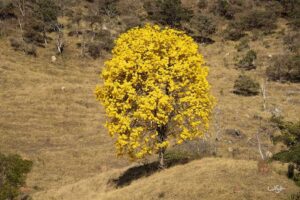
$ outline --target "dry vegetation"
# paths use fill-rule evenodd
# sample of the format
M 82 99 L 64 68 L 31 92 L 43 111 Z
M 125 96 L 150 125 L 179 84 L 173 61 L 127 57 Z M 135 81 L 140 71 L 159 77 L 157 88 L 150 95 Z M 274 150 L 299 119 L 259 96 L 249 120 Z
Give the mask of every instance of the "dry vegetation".
M 33 161 L 33 168 L 27 179 L 26 190 L 36 199 L 140 199 L 285 199 L 291 194 L 297 192 L 297 186 L 285 177 L 286 167 L 274 163 L 270 173 L 262 175 L 257 172 L 257 162 L 260 158 L 256 136 L 259 134 L 264 152 L 270 151 L 274 153 L 286 147 L 281 144 L 274 145 L 269 136 L 278 134 L 278 130 L 271 126 L 269 120 L 273 113 L 278 113 L 291 121 L 299 120 L 300 104 L 300 83 L 266 81 L 265 71 L 274 57 L 290 52 L 283 43 L 284 32 L 288 33 L 291 29 L 287 20 L 283 18 L 276 20 L 277 27 L 272 34 L 265 35 L 248 32 L 249 48 L 257 52 L 256 69 L 244 72 L 266 88 L 266 111 L 263 106 L 264 100 L 261 94 L 254 96 L 240 96 L 233 93 L 234 82 L 242 72 L 235 65 L 248 51 L 238 51 L 236 47 L 240 41 L 223 40 L 223 32 L 226 28 L 219 17 L 216 22 L 218 31 L 210 38 L 216 42 L 209 44 L 200 44 L 200 50 L 210 67 L 209 81 L 212 85 L 212 91 L 217 100 L 217 104 L 211 125 L 210 135 L 207 141 L 211 147 L 211 153 L 221 158 L 207 158 L 184 165 L 177 166 L 136 181 L 124 188 L 116 189 L 108 183 L 110 179 L 118 177 L 127 169 L 136 164 L 115 156 L 113 142 L 104 128 L 105 117 L 103 109 L 96 101 L 93 93 L 95 86 L 99 81 L 98 77 L 103 65 L 106 53 L 97 59 L 81 55 L 81 48 L 77 48 L 77 43 L 84 41 L 83 35 L 76 37 L 67 37 L 68 31 L 74 31 L 74 27 L 68 27 L 72 23 L 67 16 L 58 20 L 67 27 L 64 32 L 66 39 L 66 47 L 62 56 L 58 56 L 56 62 L 51 62 L 51 56 L 56 55 L 55 41 L 51 42 L 47 48 L 38 48 L 37 57 L 25 55 L 22 51 L 15 51 L 11 48 L 8 35 L 0 37 L 0 153 L 18 153 L 23 157 Z M 121 1 L 121 26 L 113 20 L 104 19 L 106 25 L 114 36 L 132 25 L 141 22 L 133 20 L 125 26 L 123 22 L 134 17 L 125 15 L 128 5 L 139 1 L 132 0 L 127 4 Z M 280 184 L 287 189 L 279 194 L 269 192 L 266 187 Z M 1 24 L 10 36 L 20 35 L 13 32 L 13 27 Z M 240 138 L 231 134 L 232 130 L 238 130 L 241 134 Z M 194 1 L 184 1 L 185 6 L 193 5 Z M 142 20 L 147 13 L 143 10 L 140 12 Z M 79 3 L 82 8 L 88 3 L 84 1 Z M 89 26 L 84 22 L 80 22 L 81 27 Z M 49 36 L 55 37 L 55 32 Z
M 267 199 L 266 197 L 273 199 L 286 199 L 286 194 L 297 192 L 298 188 L 290 180 L 284 179 L 275 170 L 279 170 L 284 167 L 274 165 L 274 170 L 274 171 L 267 175 L 258 174 L 257 169 L 257 164 L 255 161 L 237 160 L 218 158 L 206 158 L 199 161 L 194 161 L 188 164 L 174 167 L 170 169 L 155 174 L 149 177 L 138 180 L 129 186 L 115 190 L 112 186 L 107 184 L 111 178 L 116 177 L 124 170 L 113 170 L 109 172 L 98 175 L 92 178 L 83 180 L 74 184 L 67 185 L 57 190 L 52 190 L 36 194 L 37 198 L 48 200 L 49 199 L 64 199 L 68 200 L 75 199 L 99 200 L 118 199 L 126 200 L 151 199 L 168 199 L 166 200 L 179 199 L 185 200 L 192 199 L 218 199 L 222 200 L 230 199 L 234 200 L 245 199 Z M 279 194 L 268 191 L 268 186 L 271 188 L 279 183 L 285 186 L 286 190 Z

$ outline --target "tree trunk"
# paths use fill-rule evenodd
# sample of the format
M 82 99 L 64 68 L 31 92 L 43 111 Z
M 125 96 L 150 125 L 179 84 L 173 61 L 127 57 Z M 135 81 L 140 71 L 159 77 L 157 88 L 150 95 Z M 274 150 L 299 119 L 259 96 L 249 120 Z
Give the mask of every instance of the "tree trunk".
M 162 147 L 159 151 L 159 167 L 161 168 L 165 168 L 164 157 L 165 149 L 163 148 Z
M 158 141 L 159 143 L 163 143 L 166 139 L 167 134 L 166 136 L 167 127 L 168 126 L 165 125 L 161 126 L 157 128 L 158 134 Z M 159 155 L 159 167 L 163 169 L 164 168 L 165 168 L 164 156 L 165 152 L 166 149 L 164 148 L 160 148 L 158 153 Z

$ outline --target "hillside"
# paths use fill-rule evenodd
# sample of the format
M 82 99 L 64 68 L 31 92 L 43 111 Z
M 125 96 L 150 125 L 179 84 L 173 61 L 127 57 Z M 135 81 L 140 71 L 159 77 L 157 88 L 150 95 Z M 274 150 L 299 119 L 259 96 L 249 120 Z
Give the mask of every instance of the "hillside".
M 95 86 L 103 81 L 99 77 L 105 61 L 111 57 L 110 51 L 118 35 L 135 26 L 142 26 L 147 23 L 167 25 L 156 17 L 158 8 L 153 5 L 147 5 L 147 0 L 106 1 L 114 3 L 104 9 L 100 1 L 71 1 L 54 1 L 62 3 L 55 22 L 59 26 L 59 30 L 49 30 L 43 39 L 43 33 L 39 28 L 33 27 L 33 19 L 40 23 L 41 19 L 33 14 L 34 1 L 28 1 L 28 14 L 23 18 L 16 7 L 8 7 L 10 0 L 0 1 L 0 153 L 16 154 L 33 161 L 32 171 L 28 174 L 26 184 L 22 189 L 36 200 L 59 199 L 196 199 L 286 199 L 300 189 L 286 177 L 287 166 L 273 163 L 269 174 L 259 174 L 257 164 L 261 158 L 258 148 L 257 136 L 259 136 L 262 150 L 265 155 L 274 154 L 288 147 L 282 143 L 273 144 L 273 138 L 280 134 L 280 130 L 270 121 L 271 117 L 277 115 L 288 121 L 295 122 L 299 121 L 300 103 L 299 62 L 287 60 L 294 56 L 299 56 L 299 34 L 293 18 L 288 15 L 291 7 L 285 7 L 276 1 L 230 1 L 230 9 L 225 11 L 216 6 L 219 1 L 198 1 L 208 3 L 203 7 L 194 0 L 182 0 L 182 6 L 193 10 L 194 15 L 191 21 L 179 20 L 176 28 L 184 30 L 198 42 L 200 52 L 203 56 L 209 68 L 208 80 L 211 85 L 211 91 L 216 100 L 216 106 L 211 117 L 210 129 L 206 139 L 173 146 L 169 151 L 197 154 L 197 160 L 184 165 L 176 166 L 133 181 L 129 186 L 116 189 L 110 180 L 118 177 L 132 167 L 139 166 L 139 162 L 131 162 L 125 157 L 116 157 L 114 142 L 103 125 L 107 120 L 104 109 L 96 100 L 94 94 Z M 259 84 L 257 94 L 247 96 L 236 94 L 234 86 L 240 75 L 246 75 Z M 252 11 L 266 11 L 256 24 L 260 28 L 238 27 L 246 23 Z M 247 65 L 250 69 L 239 66 L 240 62 L 250 50 L 255 50 L 255 60 Z M 276 63 L 294 63 L 281 66 L 280 70 L 270 70 L 283 73 L 268 75 L 267 70 Z M 228 27 L 233 29 L 235 34 L 242 30 L 241 38 L 227 39 Z M 266 190 L 275 185 L 281 185 L 287 189 L 278 194 Z M 265 19 L 270 17 L 267 7 L 277 15 L 272 18 L 275 27 L 260 25 L 271 22 Z M 63 37 L 64 47 L 62 54 L 57 51 L 57 44 Z M 19 29 L 18 19 L 23 19 L 24 30 Z M 147 163 L 157 159 L 155 155 L 148 158 Z M 263 97 L 261 90 L 263 86 L 266 90 L 266 98 Z M 49 28 L 49 24 L 43 24 L 44 28 Z M 45 45 L 44 39 L 48 40 Z
M 153 199 L 165 199 L 169 200 L 174 199 L 218 199 L 222 200 L 229 199 L 235 200 L 246 199 L 286 199 L 286 195 L 292 193 L 297 192 L 299 188 L 296 187 L 292 181 L 285 179 L 285 177 L 274 172 L 268 175 L 262 175 L 257 173 L 257 163 L 253 161 L 225 159 L 217 158 L 206 158 L 199 161 L 194 161 L 188 164 L 171 168 L 157 173 L 151 176 L 135 181 L 129 186 L 119 189 L 115 189 L 106 183 L 111 179 L 116 177 L 123 170 L 114 170 L 111 172 L 101 174 L 91 178 L 80 181 L 74 184 L 67 185 L 57 190 L 56 189 L 36 194 L 36 199 L 64 199 L 68 200 L 75 199 L 98 200 L 114 199 L 135 200 L 140 199 L 144 200 Z M 287 189 L 279 193 L 271 192 L 267 190 L 269 185 L 269 189 L 278 184 Z

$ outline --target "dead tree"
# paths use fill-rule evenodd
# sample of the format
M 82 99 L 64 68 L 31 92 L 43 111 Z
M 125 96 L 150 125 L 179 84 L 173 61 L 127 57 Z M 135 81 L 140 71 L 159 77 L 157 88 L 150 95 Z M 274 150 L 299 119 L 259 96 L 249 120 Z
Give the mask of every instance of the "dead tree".
M 264 81 L 266 80 L 262 81 L 261 88 L 261 92 L 263 99 L 263 110 L 266 111 L 267 107 L 266 103 L 267 103 L 266 88 L 266 81 Z
M 26 5 L 25 4 L 25 0 L 14 0 L 12 1 L 14 5 L 18 8 L 20 12 L 22 17 L 24 18 L 26 14 L 26 8 L 25 10 Z
M 58 24 L 57 26 L 56 24 L 56 28 L 58 32 L 58 36 L 56 42 L 56 46 L 59 54 L 62 54 L 65 46 L 65 44 L 62 30 L 61 29 Z
M 20 13 L 21 14 L 17 16 L 19 26 L 21 34 L 22 39 L 24 39 L 23 36 L 23 22 L 25 18 L 26 14 L 26 1 L 24 0 L 13 0 L 12 2 L 15 7 L 18 8 L 18 9 Z

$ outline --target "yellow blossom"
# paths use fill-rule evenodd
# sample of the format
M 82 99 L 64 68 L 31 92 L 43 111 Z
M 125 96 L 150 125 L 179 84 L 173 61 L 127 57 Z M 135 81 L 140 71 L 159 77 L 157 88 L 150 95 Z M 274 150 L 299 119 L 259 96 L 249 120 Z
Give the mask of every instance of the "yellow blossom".
M 118 155 L 128 154 L 133 159 L 135 158 L 140 159 L 161 149 L 165 149 L 171 144 L 173 140 L 179 144 L 186 140 L 190 140 L 202 136 L 209 126 L 209 119 L 214 102 L 214 98 L 210 95 L 210 86 L 206 79 L 208 72 L 208 67 L 206 67 L 202 55 L 198 53 L 198 46 L 191 37 L 187 36 L 184 32 L 168 28 L 161 28 L 157 26 L 146 25 L 145 27 L 139 28 L 134 28 L 125 33 L 121 34 L 115 42 L 115 46 L 112 52 L 112 58 L 106 61 L 101 77 L 105 82 L 101 85 L 96 87 L 95 93 L 97 98 L 104 106 L 109 120 L 106 125 L 109 132 L 112 137 L 116 137 L 116 147 Z M 162 126 L 166 128 L 165 138 L 161 139 L 159 131 Z

